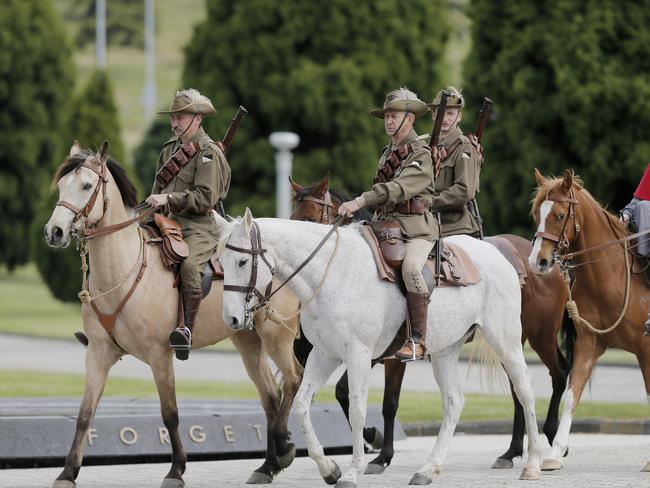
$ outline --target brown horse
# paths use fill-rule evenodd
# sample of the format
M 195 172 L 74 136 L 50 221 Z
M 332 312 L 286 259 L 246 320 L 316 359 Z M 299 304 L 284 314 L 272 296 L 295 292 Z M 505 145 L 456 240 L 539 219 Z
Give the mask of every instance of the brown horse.
M 629 249 L 630 244 L 622 239 L 629 234 L 623 224 L 613 215 L 604 209 L 582 185 L 581 181 L 570 170 L 566 171 L 563 178 L 545 178 L 535 169 L 538 187 L 533 204 L 532 212 L 538 228 L 529 261 L 530 267 L 538 273 L 548 273 L 556 260 L 567 270 L 571 269 L 575 272 L 571 295 L 577 307 L 572 314 L 575 325 L 575 345 L 573 351 L 573 366 L 570 373 L 569 386 L 563 397 L 564 403 L 560 424 L 549 456 L 542 467 L 547 470 L 559 469 L 563 466 L 560 457 L 566 448 L 572 419 L 585 385 L 598 359 L 608 347 L 616 347 L 636 354 L 644 380 L 647 396 L 650 403 L 650 338 L 644 336 L 644 322 L 647 316 L 650 292 L 642 275 L 633 272 L 635 257 Z M 644 466 L 643 471 L 650 471 L 650 461 Z
M 557 336 L 566 317 L 563 311 L 566 300 L 566 291 L 559 271 L 555 269 L 549 274 L 544 276 L 528 272 L 526 283 L 522 290 L 522 343 L 527 340 L 549 370 L 552 381 L 553 391 L 543 430 L 551 443 L 558 429 L 558 409 L 570 366 L 564 355 L 558 347 Z M 381 474 L 391 462 L 393 456 L 394 422 L 399 403 L 400 392 L 406 364 L 394 359 L 384 359 L 385 385 L 383 403 L 384 431 L 380 454 L 368 464 L 366 474 Z M 335 190 L 329 190 L 329 179 L 327 175 L 320 183 L 306 188 L 292 181 L 294 196 L 294 209 L 291 219 L 325 222 L 332 221 L 340 204 L 350 199 Z M 522 455 L 525 424 L 522 406 L 511 388 L 515 408 L 512 439 L 509 449 L 495 461 L 493 468 L 513 468 L 513 458 Z M 525 263 L 532 247 L 528 240 L 513 235 L 501 235 L 515 247 L 518 254 Z M 346 372 L 336 385 L 336 397 L 348 417 L 349 393 Z M 310 349 L 309 343 L 303 335 L 294 348 L 299 361 L 304 365 Z M 365 427 L 363 439 L 374 446 L 381 442 L 381 433 L 374 427 Z M 370 219 L 370 213 L 363 218 Z
M 111 367 L 126 353 L 150 365 L 159 394 L 163 421 L 169 433 L 172 449 L 172 467 L 161 485 L 165 487 L 182 487 L 187 457 L 178 431 L 179 419 L 177 406 L 172 352 L 168 345 L 170 332 L 175 326 L 179 296 L 173 285 L 174 276 L 145 241 L 132 210 L 137 201 L 135 188 L 120 165 L 108 157 L 108 145 L 105 141 L 96 155 L 73 144 L 69 156 L 58 169 L 54 179 L 59 189 L 60 200 L 45 227 L 45 235 L 50 247 L 63 247 L 69 244 L 72 235 L 83 236 L 85 230 L 97 236 L 87 240 L 90 271 L 88 290 L 93 297 L 92 303 L 83 303 L 82 310 L 84 329 L 89 341 L 86 353 L 85 391 L 77 420 L 75 436 L 62 472 L 54 483 L 55 488 L 73 487 L 81 466 L 87 435 Z M 222 318 L 223 282 L 215 282 L 200 307 L 193 336 L 193 347 L 197 349 L 230 338 L 241 355 L 247 372 L 258 390 L 267 419 L 267 454 L 264 464 L 251 475 L 248 483 L 269 483 L 280 470 L 292 463 L 296 448 L 289 441 L 287 424 L 290 408 L 302 377 L 302 368 L 293 355 L 294 334 L 298 327 L 297 320 L 288 320 L 289 330 L 257 315 L 255 332 L 235 332 L 224 324 Z M 297 298 L 283 290 L 273 300 L 273 306 L 283 317 L 293 315 L 298 308 Z M 117 315 L 110 336 L 91 305 L 104 313 L 112 311 Z M 267 363 L 267 355 L 271 357 L 282 373 L 284 381 L 280 389 Z M 119 228 L 120 223 L 130 224 Z

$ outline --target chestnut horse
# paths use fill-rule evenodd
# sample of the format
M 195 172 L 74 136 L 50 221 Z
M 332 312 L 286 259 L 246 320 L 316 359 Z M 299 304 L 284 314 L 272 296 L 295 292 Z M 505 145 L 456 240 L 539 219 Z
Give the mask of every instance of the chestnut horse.
M 573 365 L 569 377 L 569 385 L 563 397 L 563 409 L 558 431 L 550 453 L 542 468 L 548 470 L 559 469 L 563 466 L 560 457 L 566 448 L 572 420 L 583 390 L 598 359 L 609 346 L 624 349 L 636 355 L 644 379 L 646 392 L 650 404 L 650 338 L 644 336 L 644 323 L 647 316 L 650 293 L 642 274 L 633 272 L 635 257 L 630 250 L 631 244 L 624 238 L 630 234 L 619 219 L 604 209 L 584 187 L 572 171 L 566 170 L 563 178 L 546 178 L 534 170 L 538 187 L 533 204 L 532 212 L 538 228 L 529 260 L 530 267 L 537 273 L 548 274 L 557 260 L 565 270 L 572 269 L 575 273 L 571 293 L 577 309 L 572 307 L 575 326 L 575 344 L 573 352 Z M 650 473 L 650 460 L 642 470 Z
M 567 295 L 562 278 L 556 267 L 550 274 L 542 276 L 529 271 L 522 292 L 522 343 L 527 340 L 548 369 L 552 380 L 553 392 L 543 430 L 549 441 L 553 442 L 558 426 L 558 412 L 570 365 L 558 346 L 557 337 L 564 320 L 569 319 L 563 311 Z M 381 474 L 390 463 L 393 456 L 394 425 L 406 364 L 396 359 L 384 359 L 385 385 L 383 402 L 384 430 L 383 435 L 374 427 L 366 427 L 363 432 L 365 441 L 375 447 L 381 444 L 381 453 L 367 465 L 366 474 Z M 292 219 L 324 223 L 332 222 L 341 203 L 350 199 L 338 191 L 329 189 L 329 179 L 326 175 L 320 183 L 305 188 L 293 181 L 294 207 Z M 511 443 L 508 450 L 495 461 L 493 468 L 513 468 L 513 458 L 522 456 L 525 425 L 522 406 L 511 388 L 515 408 Z M 345 414 L 349 419 L 349 392 L 346 372 L 336 385 L 336 397 Z M 530 242 L 521 237 L 513 235 L 501 235 L 515 247 L 525 264 L 532 248 Z M 296 344 L 295 353 L 303 366 L 311 348 L 303 334 Z M 365 218 L 372 217 L 368 213 Z
M 111 368 L 124 354 L 130 354 L 151 366 L 160 399 L 163 422 L 169 432 L 172 449 L 172 467 L 163 482 L 162 487 L 182 487 L 187 457 L 178 431 L 179 419 L 176 400 L 174 371 L 169 336 L 176 323 L 178 300 L 173 273 L 164 267 L 156 251 L 146 244 L 133 212 L 136 201 L 136 190 L 119 164 L 108 157 L 108 143 L 104 142 L 96 155 L 73 144 L 69 156 L 58 169 L 54 179 L 58 186 L 60 199 L 44 229 L 47 242 L 51 247 L 66 247 L 73 236 L 83 236 L 85 231 L 96 232 L 97 237 L 87 240 L 90 269 L 88 291 L 94 296 L 93 305 L 103 312 L 116 311 L 123 301 L 110 336 L 102 326 L 90 303 L 83 303 L 82 310 L 84 329 L 89 341 L 86 353 L 85 389 L 77 420 L 75 436 L 62 472 L 54 483 L 55 488 L 73 487 L 81 467 L 88 431 Z M 250 476 L 249 483 L 269 483 L 280 470 L 292 463 L 296 448 L 290 443 L 287 428 L 288 415 L 304 371 L 293 355 L 294 336 L 298 327 L 297 320 L 288 320 L 289 330 L 257 315 L 255 331 L 234 332 L 222 322 L 223 282 L 214 282 L 211 290 L 201 304 L 193 337 L 193 348 L 198 349 L 230 338 L 241 355 L 247 372 L 258 390 L 267 419 L 267 453 L 265 463 Z M 283 316 L 295 315 L 298 305 L 296 297 L 288 292 L 274 296 L 273 307 Z M 271 357 L 283 374 L 283 382 L 281 390 L 268 366 L 267 355 Z M 129 224 L 112 232 L 108 228 L 121 222 Z

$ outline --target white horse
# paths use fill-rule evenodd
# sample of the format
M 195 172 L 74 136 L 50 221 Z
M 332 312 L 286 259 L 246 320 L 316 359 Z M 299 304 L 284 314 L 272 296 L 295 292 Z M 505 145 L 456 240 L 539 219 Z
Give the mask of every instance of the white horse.
M 371 359 L 379 356 L 391 343 L 406 315 L 405 299 L 396 286 L 379 280 L 371 252 L 356 226 L 338 229 L 338 234 L 331 236 L 311 261 L 287 284 L 303 303 L 301 322 L 305 334 L 314 347 L 308 360 L 301 385 L 294 402 L 294 410 L 300 419 L 308 451 L 326 482 L 341 488 L 357 487 L 357 476 L 364 471 L 364 447 L 362 433 L 365 421 Z M 458 236 L 447 240 L 462 247 L 476 263 L 483 279 L 473 286 L 436 289 L 432 294 L 426 343 L 433 365 L 433 372 L 440 389 L 443 403 L 443 421 L 434 447 L 426 463 L 412 477 L 410 484 L 429 484 L 442 469 L 444 458 L 464 403 L 457 367 L 459 352 L 474 323 L 500 359 L 524 408 L 529 445 L 529 457 L 520 479 L 538 479 L 540 475 L 541 446 L 537 428 L 532 387 L 522 351 L 520 315 L 520 292 L 517 274 L 503 256 L 490 244 L 465 236 Z M 253 219 L 248 208 L 244 217 L 232 223 L 220 219 L 222 262 L 225 273 L 223 316 L 225 324 L 237 330 L 244 326 L 255 298 L 246 300 L 244 291 L 252 282 L 258 290 L 264 290 L 274 276 L 283 281 L 299 266 L 331 228 L 320 224 L 274 219 Z M 335 462 L 325 457 L 310 420 L 309 409 L 312 399 L 331 374 L 342 362 L 347 365 L 350 391 L 350 420 L 353 438 L 353 455 L 350 468 L 343 476 Z M 256 224 L 261 238 L 261 251 L 243 252 L 252 248 L 251 230 Z

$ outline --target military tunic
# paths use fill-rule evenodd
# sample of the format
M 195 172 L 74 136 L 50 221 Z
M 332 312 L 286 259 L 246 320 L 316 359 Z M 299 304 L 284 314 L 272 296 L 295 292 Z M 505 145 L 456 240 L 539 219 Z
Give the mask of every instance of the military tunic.
M 441 163 L 440 172 L 435 182 L 435 192 L 432 203 L 432 212 L 441 212 L 442 230 L 443 236 L 462 234 L 479 235 L 479 226 L 469 211 L 468 203 L 474 199 L 479 188 L 479 179 L 481 163 L 475 150 L 468 138 L 463 135 L 460 129 L 456 126 L 440 144 L 446 149 L 450 149 L 459 138 L 462 143 Z
M 198 144 L 200 149 L 164 189 L 155 181 L 151 194 L 161 193 L 170 194 L 166 210 L 169 217 L 177 221 L 182 227 L 184 236 L 189 248 L 189 255 L 181 264 L 181 280 L 184 286 L 193 288 L 200 287 L 201 269 L 209 259 L 218 242 L 218 233 L 217 226 L 211 211 L 219 201 L 226 197 L 230 185 L 231 171 L 225 156 L 221 149 L 211 140 L 201 126 L 189 140 Z M 156 174 L 161 167 L 182 144 L 177 136 L 166 142 L 157 162 Z
M 433 214 L 427 209 L 432 201 L 434 188 L 433 184 L 434 178 L 431 154 L 426 143 L 418 139 L 417 134 L 412 130 L 403 143 L 412 145 L 413 151 L 403 162 L 391 181 L 376 183 L 371 190 L 363 193 L 356 201 L 361 207 L 377 207 L 381 210 L 377 218 L 381 220 L 394 220 L 399 222 L 404 236 L 406 240 L 418 238 L 434 241 L 438 236 L 438 226 Z M 395 206 L 419 195 L 425 199 L 427 208 L 423 214 L 404 214 L 397 211 Z M 384 148 L 378 164 L 378 171 L 383 166 L 386 160 L 396 148 L 392 143 Z

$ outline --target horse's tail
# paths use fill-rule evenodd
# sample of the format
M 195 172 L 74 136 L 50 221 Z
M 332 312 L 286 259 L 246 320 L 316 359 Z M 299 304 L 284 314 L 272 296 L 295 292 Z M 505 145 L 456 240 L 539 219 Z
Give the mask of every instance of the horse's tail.
M 473 361 L 478 361 L 480 369 L 480 377 L 481 387 L 490 391 L 502 390 L 506 392 L 510 390 L 509 381 L 498 355 L 485 339 L 479 327 L 476 326 L 472 343 L 472 348 L 469 360 L 468 376 Z
M 573 321 L 569 316 L 568 312 L 565 307 L 564 311 L 562 324 L 560 330 L 560 339 L 558 347 L 558 354 L 563 371 L 567 374 L 571 371 L 573 364 L 573 352 L 576 340 L 576 330 Z
M 313 347 L 313 345 L 308 341 L 303 332 L 300 324 L 299 327 L 299 337 L 295 339 L 293 348 L 296 358 L 301 366 L 305 367 L 307 359 Z

